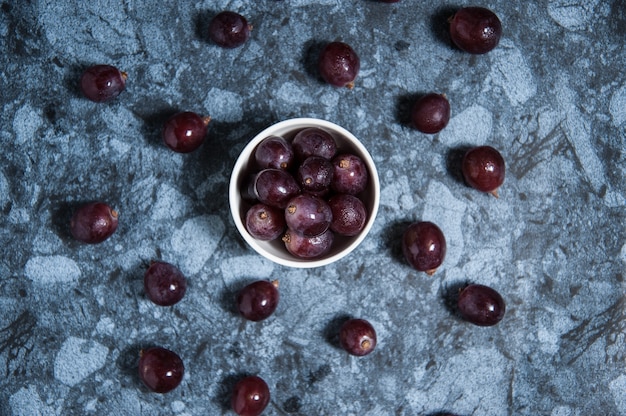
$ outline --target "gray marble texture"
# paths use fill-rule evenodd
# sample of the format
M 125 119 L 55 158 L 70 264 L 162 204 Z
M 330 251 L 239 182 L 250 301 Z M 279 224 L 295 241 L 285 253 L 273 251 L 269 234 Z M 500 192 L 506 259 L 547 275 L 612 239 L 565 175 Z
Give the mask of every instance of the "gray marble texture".
M 0 7 L 0 149 L 0 414 L 9 416 L 46 415 L 228 415 L 229 390 L 241 374 L 258 374 L 268 382 L 273 396 L 265 415 L 435 415 L 443 411 L 466 415 L 626 415 L 626 299 L 624 294 L 626 261 L 626 3 L 622 0 L 544 0 L 528 2 L 493 0 L 479 4 L 493 9 L 504 22 L 501 44 L 485 56 L 472 56 L 451 47 L 445 19 L 466 0 L 450 2 L 403 0 L 395 5 L 362 0 L 149 1 L 129 0 L 4 0 Z M 354 253 L 334 264 L 311 271 L 276 266 L 253 252 L 238 234 L 228 212 L 227 186 L 233 163 L 248 140 L 271 123 L 295 117 L 316 117 L 335 122 L 359 136 L 377 162 L 382 189 L 380 211 L 370 235 Z M 480 328 L 459 320 L 444 302 L 450 289 L 468 281 L 490 285 L 503 294 L 508 308 L 504 320 L 496 327 Z M 446 234 L 449 254 L 433 278 L 410 268 L 400 254 L 399 239 L 407 223 L 419 220 L 434 220 Z M 486 143 L 502 150 L 508 172 L 498 200 L 470 189 L 459 178 L 457 161 L 461 148 Z M 150 393 L 135 375 L 139 349 L 156 344 L 178 351 L 188 370 L 179 388 L 165 395 Z M 69 215 L 80 201 L 105 200 L 120 211 L 120 227 L 108 241 L 94 247 L 77 243 L 68 234 Z M 361 57 L 361 72 L 352 91 L 322 84 L 312 64 L 321 43 L 337 39 L 350 43 Z M 191 155 L 174 154 L 163 145 L 158 132 L 165 118 L 179 109 L 212 115 L 208 142 Z M 154 258 L 176 263 L 188 277 L 189 290 L 181 303 L 165 309 L 146 300 L 142 280 L 146 265 Z M 233 312 L 233 296 L 247 281 L 279 278 L 282 300 L 274 316 L 261 323 L 245 322 Z M 110 63 L 129 73 L 126 91 L 110 104 L 95 104 L 82 97 L 77 85 L 82 69 L 96 63 Z M 407 125 L 407 111 L 416 96 L 431 91 L 446 92 L 452 106 L 452 121 L 439 135 L 423 135 Z M 240 48 L 226 51 L 208 42 L 205 31 L 210 18 L 222 9 L 241 12 L 254 27 L 250 41 Z M 378 331 L 379 345 L 370 356 L 355 359 L 336 347 L 337 323 L 348 315 L 369 319 Z

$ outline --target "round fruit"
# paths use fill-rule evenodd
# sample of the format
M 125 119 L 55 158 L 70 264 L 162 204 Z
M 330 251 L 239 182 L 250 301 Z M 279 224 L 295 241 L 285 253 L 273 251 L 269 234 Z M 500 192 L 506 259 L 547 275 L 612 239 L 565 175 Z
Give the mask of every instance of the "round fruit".
M 187 284 L 186 278 L 178 268 L 171 264 L 160 261 L 156 261 L 151 263 L 150 267 L 146 271 L 144 275 L 144 287 L 147 297 L 156 304 L 162 306 L 170 306 L 179 302 L 184 296 L 186 292 Z
M 323 196 L 329 192 L 334 170 L 332 164 L 328 159 L 318 156 L 310 156 L 302 162 L 302 163 L 298 168 L 296 175 L 297 180 L 304 191 L 314 194 L 318 196 Z
M 341 154 L 332 159 L 333 169 L 333 178 L 331 183 L 331 187 L 335 192 L 355 195 L 365 190 L 369 178 L 367 168 L 361 158 L 352 154 Z
M 305 237 L 315 237 L 325 232 L 330 226 L 332 219 L 332 212 L 327 202 L 316 196 L 308 194 L 301 194 L 296 196 L 289 201 L 285 210 L 285 219 L 288 228 Z
M 100 243 L 106 240 L 116 231 L 118 224 L 118 212 L 114 210 L 107 204 L 100 202 L 92 202 L 83 205 L 76 210 L 70 221 L 70 232 L 75 239 L 85 243 L 92 244 Z
M 367 219 L 367 211 L 363 202 L 358 198 L 352 195 L 346 194 L 338 194 L 331 197 L 328 202 L 332 212 L 332 221 L 330 227 L 332 231 L 340 235 L 349 236 L 356 236 L 363 228 Z
M 498 45 L 502 32 L 502 28 L 501 23 L 497 15 L 490 10 L 482 7 L 466 7 L 458 10 L 450 20 L 450 35 L 454 43 L 462 50 L 474 54 L 483 54 L 492 50 Z
M 125 88 L 125 83 L 127 78 L 127 74 L 110 65 L 95 65 L 86 69 L 82 75 L 80 85 L 83 94 L 90 100 L 96 102 L 104 102 L 112 100 L 118 96 Z
M 296 181 L 292 175 L 280 169 L 265 169 L 256 174 L 250 185 L 248 193 L 251 194 L 262 203 L 282 209 L 285 209 L 290 199 L 300 193 L 300 189 Z
M 172 150 L 179 153 L 188 153 L 197 149 L 204 141 L 207 135 L 208 125 L 210 121 L 210 117 L 202 117 L 195 113 L 191 112 L 183 112 L 174 115 L 166 122 L 163 128 L 162 135 L 165 144 Z
M 240 416 L 259 416 L 267 406 L 270 400 L 270 392 L 267 383 L 261 378 L 257 376 L 248 376 L 238 381 L 233 390 L 231 398 L 231 405 L 236 414 Z
M 403 236 L 402 247 L 404 255 L 409 264 L 417 270 L 425 272 L 429 275 L 434 274 L 436 270 L 442 263 L 444 259 L 446 251 L 446 242 L 442 231 L 434 223 L 425 221 L 411 224 L 406 230 Z
M 225 48 L 234 48 L 242 45 L 249 39 L 251 27 L 243 16 L 237 13 L 230 11 L 223 11 L 214 16 L 209 25 L 208 32 L 210 39 L 218 45 Z
M 282 235 L 286 228 L 286 224 L 284 215 L 284 211 L 265 204 L 259 203 L 254 205 L 247 211 L 245 221 L 246 228 L 251 236 L 259 240 L 266 241 L 277 239 Z
M 184 374 L 184 367 L 183 362 L 177 354 L 167 349 L 160 347 L 153 347 L 142 351 L 141 350 L 138 370 L 140 378 L 149 389 L 158 393 L 166 393 L 176 388 L 182 381 Z
M 311 259 L 319 257 L 327 253 L 331 249 L 334 238 L 333 232 L 329 229 L 320 235 L 313 237 L 306 237 L 288 229 L 282 239 L 288 252 L 299 258 L 306 259 Z
M 492 326 L 501 321 L 505 313 L 505 303 L 501 295 L 493 289 L 487 286 L 476 284 L 470 284 L 460 291 L 457 306 L 462 317 L 469 322 L 479 326 Z
M 260 169 L 271 168 L 289 170 L 292 166 L 295 158 L 292 146 L 288 141 L 281 137 L 277 136 L 270 136 L 263 140 L 257 147 L 254 154 L 256 162 Z
M 471 149 L 466 152 L 462 161 L 462 173 L 467 183 L 472 187 L 480 191 L 490 193 L 498 198 L 498 189 L 502 184 L 505 178 L 505 163 L 501 154 L 495 148 L 488 146 L 480 146 Z
M 238 293 L 236 301 L 238 309 L 242 316 L 247 319 L 253 321 L 260 321 L 265 319 L 274 313 L 278 305 L 279 300 L 278 281 L 256 281 L 246 286 Z
M 429 93 L 415 102 L 411 112 L 411 117 L 412 123 L 416 129 L 423 133 L 432 134 L 437 133 L 447 126 L 450 118 L 450 106 L 445 94 Z
M 341 326 L 339 336 L 340 345 L 349 353 L 356 356 L 365 356 L 373 351 L 377 342 L 376 333 L 372 325 L 367 321 L 363 319 L 350 319 Z
M 353 88 L 355 79 L 358 74 L 360 67 L 360 60 L 357 54 L 348 44 L 341 42 L 331 42 L 325 46 L 320 55 L 318 63 L 318 68 L 323 79 L 328 83 L 337 87 L 342 87 Z
M 294 138 L 292 142 L 292 147 L 297 158 L 302 161 L 312 156 L 318 156 L 329 160 L 333 158 L 337 151 L 336 143 L 332 135 L 323 129 L 315 127 L 310 127 L 299 131 Z

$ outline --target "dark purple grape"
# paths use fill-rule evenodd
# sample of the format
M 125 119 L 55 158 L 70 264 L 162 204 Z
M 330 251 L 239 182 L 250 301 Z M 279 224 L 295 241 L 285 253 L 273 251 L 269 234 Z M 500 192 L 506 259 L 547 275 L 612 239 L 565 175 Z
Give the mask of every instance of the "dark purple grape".
M 210 117 L 202 117 L 195 113 L 191 112 L 181 112 L 173 116 L 167 120 L 163 128 L 162 135 L 164 143 L 172 150 L 179 153 L 188 153 L 197 149 L 204 141 L 207 135 L 208 125 L 210 121 Z
M 176 388 L 182 381 L 184 374 L 184 364 L 180 357 L 172 351 L 161 347 L 153 347 L 140 352 L 139 368 L 138 369 L 140 378 L 149 389 L 158 393 L 166 393 Z
M 470 284 L 460 291 L 457 306 L 462 317 L 469 322 L 479 326 L 492 326 L 501 321 L 505 313 L 505 303 L 501 295 L 493 289 L 487 286 L 476 284 Z
M 327 253 L 331 248 L 334 238 L 334 234 L 330 229 L 315 237 L 306 237 L 288 229 L 282 239 L 288 252 L 299 258 L 307 259 L 311 259 L 319 257 Z
M 248 376 L 238 381 L 233 390 L 231 398 L 231 406 L 235 413 L 240 416 L 259 416 L 267 406 L 270 400 L 270 391 L 266 382 L 261 378 L 257 376 Z
M 417 270 L 425 272 L 429 275 L 434 274 L 436 270 L 443 262 L 446 252 L 446 241 L 442 232 L 436 225 L 431 222 L 417 222 L 410 225 L 406 230 L 403 236 L 402 243 L 402 247 L 404 255 L 409 264 Z
M 333 219 L 329 228 L 337 234 L 347 236 L 354 236 L 360 233 L 366 223 L 367 217 L 367 211 L 363 202 L 358 198 L 352 195 L 346 194 L 338 194 L 331 197 L 328 202 L 332 212 Z
M 278 305 L 279 300 L 278 281 L 256 281 L 244 287 L 238 294 L 236 299 L 236 303 L 239 311 L 244 318 L 253 321 L 260 321 L 265 319 L 274 313 Z
M 349 353 L 356 356 L 364 356 L 372 352 L 376 348 L 377 339 L 375 330 L 369 322 L 363 319 L 350 319 L 341 326 L 339 334 L 340 345 Z
M 171 264 L 160 261 L 154 261 L 146 271 L 144 275 L 144 287 L 147 297 L 156 304 L 162 306 L 170 306 L 179 302 L 184 296 L 186 292 L 187 284 L 186 278 L 178 268 Z
M 277 169 L 290 170 L 294 162 L 295 157 L 291 144 L 283 138 L 278 136 L 270 136 L 263 140 L 257 147 L 254 154 L 257 165 L 261 169 L 272 168 Z
M 100 243 L 106 240 L 116 231 L 118 224 L 118 212 L 114 210 L 108 205 L 102 202 L 92 202 L 83 205 L 78 208 L 73 215 L 70 221 L 70 231 L 73 237 L 77 240 L 85 243 L 92 244 Z
M 89 100 L 96 102 L 104 102 L 112 100 L 118 96 L 125 88 L 127 74 L 113 66 L 107 65 L 95 65 L 86 69 L 81 77 L 80 86 L 83 93 Z
M 259 203 L 252 206 L 247 212 L 245 222 L 246 228 L 250 235 L 258 240 L 269 241 L 279 238 L 284 232 L 286 228 L 286 224 L 283 210 L 261 203 Z
M 369 177 L 367 167 L 361 158 L 352 154 L 341 154 L 332 159 L 333 169 L 333 179 L 331 183 L 331 187 L 335 192 L 356 195 L 366 189 Z
M 265 169 L 256 174 L 251 183 L 252 194 L 262 203 L 282 209 L 286 208 L 287 204 L 291 198 L 300 193 L 300 189 L 295 179 L 288 173 L 279 169 Z
M 450 106 L 445 94 L 429 93 L 417 100 L 412 108 L 411 115 L 412 125 L 421 132 L 429 134 L 437 133 L 447 126 L 450 118 Z
M 209 25 L 208 32 L 210 39 L 218 45 L 225 48 L 234 48 L 242 45 L 248 40 L 252 27 L 242 15 L 231 11 L 223 11 L 214 16 Z
M 465 7 L 458 10 L 450 20 L 450 35 L 453 42 L 462 50 L 474 54 L 483 54 L 492 50 L 498 45 L 502 32 L 502 28 L 501 23 L 497 15 L 490 10 L 482 7 Z
M 285 219 L 288 228 L 301 235 L 307 237 L 314 237 L 323 233 L 329 228 L 332 221 L 332 212 L 327 202 L 316 196 L 304 193 L 296 196 L 289 201 L 285 210 Z
M 480 146 L 471 149 L 466 152 L 462 161 L 462 173 L 467 183 L 472 187 L 480 191 L 490 193 L 498 198 L 498 189 L 503 183 L 505 176 L 505 163 L 501 154 L 495 148 L 488 146 Z
M 323 196 L 329 192 L 334 170 L 333 166 L 329 160 L 319 156 L 310 156 L 302 162 L 297 171 L 296 177 L 303 191 L 309 192 L 318 196 Z
M 323 129 L 315 127 L 310 127 L 299 131 L 294 138 L 292 142 L 292 146 L 295 154 L 299 161 L 303 161 L 311 156 L 318 156 L 329 160 L 333 158 L 337 151 L 337 145 L 332 135 Z
M 348 44 L 341 42 L 331 42 L 324 47 L 319 57 L 318 66 L 322 78 L 328 83 L 337 87 L 346 87 L 350 89 L 354 87 L 354 81 L 358 74 L 360 67 L 360 60 L 357 54 Z

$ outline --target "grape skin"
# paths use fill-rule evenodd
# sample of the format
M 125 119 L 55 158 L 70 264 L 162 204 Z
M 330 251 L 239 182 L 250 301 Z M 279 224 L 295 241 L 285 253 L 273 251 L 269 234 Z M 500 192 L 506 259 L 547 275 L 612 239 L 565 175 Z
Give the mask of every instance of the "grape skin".
M 332 212 L 333 219 L 330 226 L 331 230 L 339 235 L 350 236 L 354 236 L 360 233 L 364 226 L 367 219 L 367 211 L 363 202 L 358 198 L 352 195 L 344 194 L 338 194 L 331 197 L 328 202 Z
M 218 45 L 224 48 L 235 48 L 244 44 L 249 39 L 251 27 L 243 16 L 237 13 L 230 11 L 224 11 L 217 14 L 211 21 L 208 28 L 209 38 Z
M 450 106 L 445 94 L 429 93 L 415 102 L 411 112 L 411 118 L 413 126 L 419 131 L 428 134 L 434 134 L 439 132 L 448 125 L 450 117 Z
M 238 293 L 236 301 L 239 312 L 245 318 L 252 321 L 260 321 L 266 319 L 273 314 L 277 307 L 279 302 L 278 281 L 271 282 L 262 280 L 251 283 L 246 286 Z
M 288 252 L 299 258 L 308 259 L 317 258 L 327 253 L 330 249 L 334 240 L 334 233 L 329 229 L 320 235 L 313 237 L 308 237 L 302 236 L 296 232 L 288 229 L 282 239 Z
M 180 357 L 172 351 L 161 347 L 153 347 L 142 351 L 141 350 L 138 368 L 140 378 L 149 389 L 157 393 L 166 393 L 176 388 L 182 381 L 184 374 L 184 364 Z
M 501 23 L 497 15 L 490 10 L 482 7 L 465 7 L 458 10 L 450 20 L 450 35 L 454 43 L 462 50 L 474 54 L 484 54 L 492 50 L 498 45 L 502 31 Z
M 162 306 L 171 306 L 179 302 L 184 296 L 186 292 L 187 286 L 186 278 L 178 268 L 171 264 L 160 261 L 154 261 L 146 271 L 144 275 L 144 289 L 148 298 L 157 305 Z
M 304 191 L 320 196 L 327 194 L 330 189 L 330 185 L 332 181 L 333 173 L 334 169 L 330 161 L 322 157 L 316 156 L 310 156 L 302 162 L 296 173 L 296 178 Z
M 258 173 L 252 182 L 253 194 L 260 202 L 277 208 L 284 209 L 291 198 L 300 193 L 300 188 L 291 174 L 279 169 L 265 169 Z
M 332 221 L 332 211 L 326 201 L 316 196 L 309 194 L 300 194 L 289 201 L 285 210 L 285 219 L 288 228 L 306 237 L 315 237 L 323 233 L 329 228 Z
M 270 168 L 288 170 L 292 168 L 295 159 L 295 155 L 291 144 L 283 138 L 278 136 L 270 136 L 263 140 L 257 147 L 254 154 L 256 162 L 260 169 Z
M 496 291 L 490 287 L 477 284 L 470 284 L 460 291 L 457 303 L 459 312 L 464 319 L 478 326 L 492 326 L 501 321 L 504 316 L 506 308 L 505 303 L 501 295 Z
M 352 154 L 343 153 L 338 155 L 333 158 L 332 163 L 334 169 L 331 187 L 335 192 L 339 193 L 355 195 L 363 191 L 367 186 L 369 177 L 367 168 L 361 158 Z
M 496 198 L 499 196 L 497 191 L 504 181 L 505 177 L 505 164 L 504 159 L 498 150 L 490 146 L 479 146 L 471 149 L 466 152 L 462 160 L 462 173 L 467 183 L 472 187 L 480 191 L 490 193 Z
M 402 241 L 402 247 L 404 255 L 408 263 L 417 270 L 425 272 L 429 275 L 434 274 L 436 270 L 442 263 L 445 257 L 446 249 L 446 242 L 443 234 L 439 228 L 432 222 L 423 221 L 409 225 L 404 233 Z
M 339 338 L 340 344 L 342 348 L 352 355 L 359 356 L 364 356 L 370 353 L 375 349 L 377 342 L 377 338 L 376 333 L 372 325 L 367 321 L 363 319 L 350 319 L 344 323 L 340 329 Z
M 292 147 L 297 158 L 302 161 L 312 156 L 318 156 L 329 160 L 333 158 L 337 151 L 336 143 L 330 133 L 320 128 L 314 127 L 310 127 L 299 131 L 294 138 L 292 142 Z
M 270 391 L 266 382 L 261 378 L 257 376 L 249 376 L 243 378 L 234 386 L 231 398 L 231 406 L 235 413 L 240 416 L 259 416 L 267 406 L 270 400 Z
M 100 103 L 110 101 L 114 99 L 125 89 L 125 85 L 127 78 L 127 74 L 121 71 L 115 67 L 110 65 L 95 65 L 88 68 L 83 72 L 80 83 L 80 86 L 83 93 L 89 100 Z
M 322 77 L 326 82 L 336 87 L 346 87 L 350 89 L 354 88 L 354 81 L 357 76 L 360 69 L 360 60 L 357 54 L 348 44 L 341 42 L 330 42 L 322 51 L 319 58 L 318 65 L 319 70 Z
M 169 118 L 163 126 L 162 135 L 163 140 L 167 147 L 176 152 L 181 153 L 188 153 L 193 151 L 200 147 L 206 138 L 210 117 L 202 117 L 195 113 L 191 112 L 181 112 Z
M 245 223 L 247 231 L 256 239 L 264 241 L 269 241 L 279 238 L 285 230 L 286 226 L 284 211 L 266 204 L 259 203 L 252 206 L 246 213 Z
M 118 212 L 114 210 L 108 205 L 102 202 L 92 202 L 80 206 L 73 215 L 70 221 L 70 231 L 72 235 L 76 240 L 89 244 L 97 244 L 102 242 L 109 238 L 116 230 L 118 226 Z

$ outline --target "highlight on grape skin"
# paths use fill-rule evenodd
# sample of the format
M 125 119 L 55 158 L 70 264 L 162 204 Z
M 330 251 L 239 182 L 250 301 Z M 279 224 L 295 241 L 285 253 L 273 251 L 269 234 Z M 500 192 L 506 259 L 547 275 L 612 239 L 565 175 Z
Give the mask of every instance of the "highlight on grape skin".
M 489 193 L 498 199 L 499 196 L 498 189 L 503 184 L 505 177 L 505 163 L 504 159 L 498 150 L 490 146 L 479 146 L 470 149 L 466 152 L 462 160 L 461 170 L 464 178 L 468 185 L 482 192 Z
M 492 11 L 483 7 L 465 7 L 458 10 L 449 20 L 450 27 L 449 28 L 451 39 L 458 48 L 466 52 L 474 54 L 484 54 L 494 49 L 499 43 L 502 33 L 502 25 L 497 15 Z
M 212 18 L 209 24 L 208 31 L 209 38 L 214 42 L 221 47 L 230 49 L 238 47 L 244 44 L 249 38 L 252 27 L 243 16 L 235 12 L 229 11 L 222 11 Z
M 492 326 L 497 324 L 503 319 L 506 309 L 505 301 L 497 291 L 490 287 L 478 284 L 470 284 L 461 290 L 458 297 L 457 304 L 458 311 L 465 320 L 478 326 Z
M 166 146 L 177 153 L 189 153 L 199 148 L 205 141 L 211 117 L 207 116 L 203 117 L 194 112 L 186 111 L 175 114 L 165 122 L 162 132 L 162 139 Z
M 89 244 L 98 244 L 108 239 L 116 230 L 118 226 L 118 221 L 119 213 L 104 202 L 91 202 L 82 205 L 75 211 L 70 221 L 70 231 L 72 235 L 76 240 Z
M 117 68 L 110 65 L 101 64 L 88 67 L 82 74 L 80 82 L 80 87 L 85 97 L 92 101 L 99 103 L 111 101 L 117 97 L 125 88 L 128 76 L 126 72 L 121 71 Z
M 240 416 L 257 416 L 261 415 L 269 403 L 271 398 L 269 387 L 265 381 L 260 376 L 248 376 L 239 380 L 234 386 L 231 397 L 231 406 L 234 412 Z
M 425 272 L 429 275 L 433 275 L 442 263 L 445 257 L 447 245 L 443 233 L 438 226 L 431 222 L 425 221 L 420 221 L 410 224 L 406 229 L 402 239 L 402 249 L 406 260 L 412 267 L 419 271 Z
M 185 295 L 187 287 L 187 282 L 185 277 L 181 271 L 175 266 L 169 263 L 161 261 L 153 261 L 144 274 L 144 289 L 148 298 L 154 303 L 160 306 L 171 306 L 179 302 Z
M 143 383 L 152 391 L 158 393 L 167 393 L 179 386 L 183 378 L 185 370 L 183 360 L 174 352 L 162 347 L 152 347 L 140 351 L 140 357 L 138 367 L 139 376 Z
M 319 57 L 318 66 L 320 74 L 326 82 L 336 87 L 346 87 L 350 89 L 354 88 L 354 82 L 360 70 L 360 59 L 351 46 L 343 42 L 331 42 L 324 47 Z

